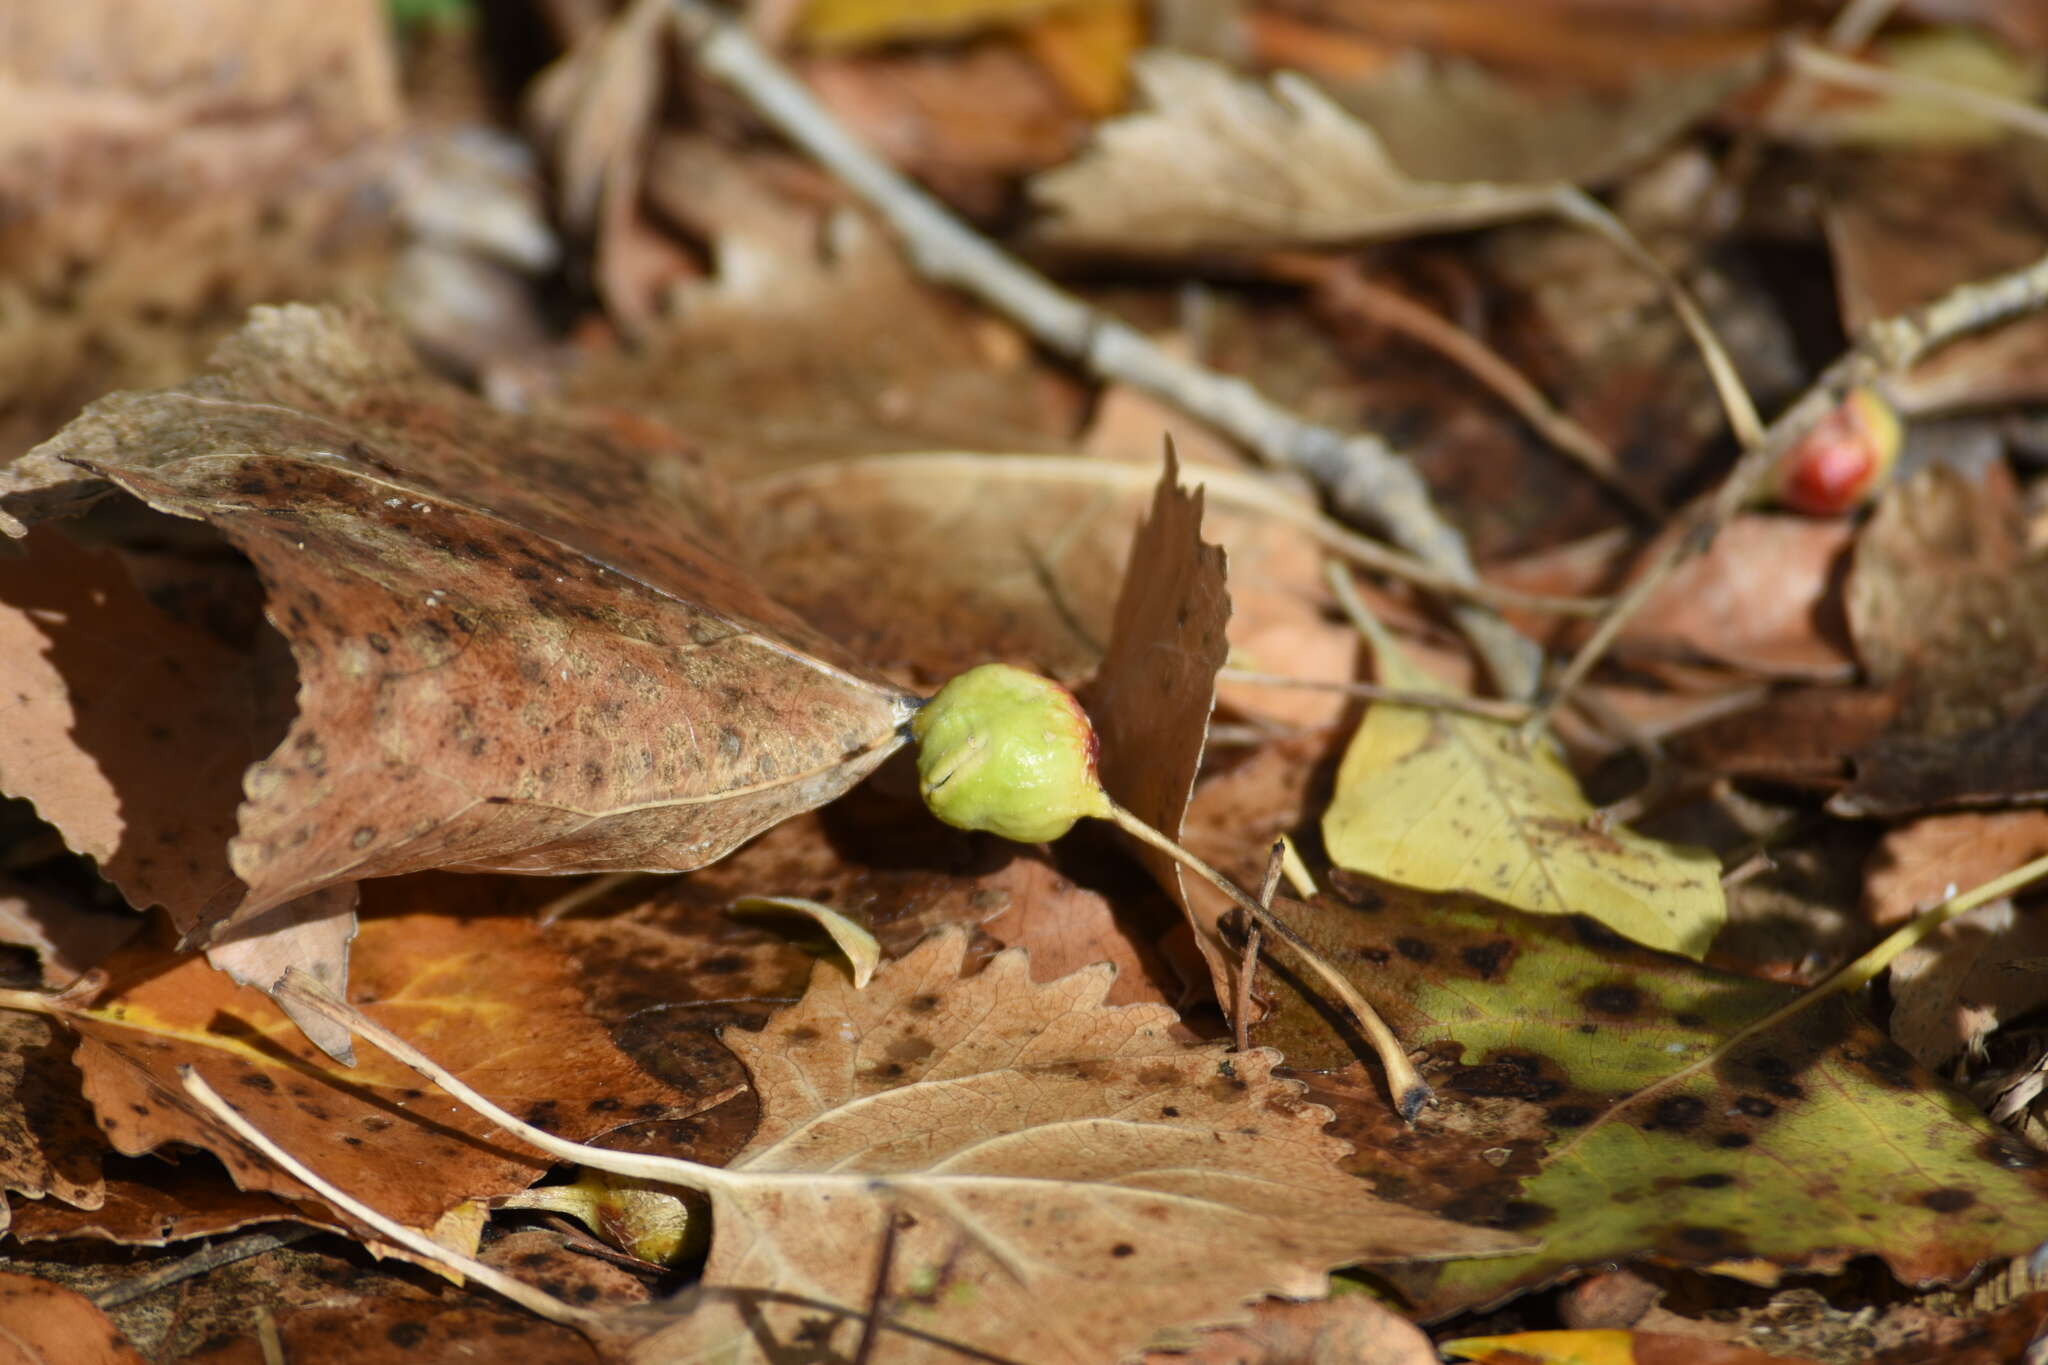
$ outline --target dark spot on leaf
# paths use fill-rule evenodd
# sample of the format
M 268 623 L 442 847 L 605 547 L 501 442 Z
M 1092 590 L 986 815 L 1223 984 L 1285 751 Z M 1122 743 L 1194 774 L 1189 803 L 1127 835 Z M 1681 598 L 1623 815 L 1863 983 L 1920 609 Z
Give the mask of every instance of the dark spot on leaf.
M 1734 1183 L 1734 1177 L 1726 1173 L 1718 1172 L 1709 1172 L 1688 1178 L 1684 1183 L 1688 1186 L 1701 1189 L 1713 1189 L 1724 1188 Z
M 374 651 L 380 654 L 389 654 L 392 648 L 390 640 L 381 633 L 371 632 L 366 637 L 367 642 Z
M 1734 1106 L 1738 1112 L 1749 1116 L 1761 1118 L 1773 1116 L 1779 1107 L 1773 1102 L 1758 1096 L 1744 1095 L 1736 1100 Z
M 1483 978 L 1490 979 L 1500 971 L 1513 952 L 1511 944 L 1505 939 L 1486 944 L 1468 947 L 1462 950 L 1460 956 L 1465 965 Z
M 1111 1252 L 1112 1256 L 1120 1258 L 1134 1255 L 1135 1247 L 1128 1243 L 1119 1243 L 1114 1246 Z
M 350 1135 L 345 1135 L 341 1140 L 347 1145 L 354 1147 L 361 1147 L 363 1144 L 363 1139 Z
M 428 1327 L 419 1323 L 408 1322 L 394 1324 L 386 1330 L 385 1336 L 388 1342 L 399 1349 L 408 1350 L 420 1345 L 428 1336 Z
M 1974 1205 L 1977 1201 L 1974 1193 L 1965 1189 L 1950 1187 L 1927 1192 L 1918 1200 L 1922 1205 L 1938 1213 L 1948 1214 L 1957 1213 Z
M 1866 1051 L 1845 1049 L 1843 1058 L 1854 1065 L 1860 1065 L 1879 1083 L 1891 1089 L 1907 1091 L 1915 1089 L 1913 1070 L 1914 1064 L 1911 1056 L 1895 1044 L 1885 1044 Z
M 573 1295 L 579 1302 L 588 1303 L 593 1301 L 599 1296 L 599 1289 L 594 1285 L 587 1282 L 577 1287 Z
M 1592 1107 L 1584 1105 L 1568 1104 L 1553 1107 L 1546 1112 L 1546 1120 L 1549 1124 L 1559 1127 L 1578 1127 L 1590 1122 L 1595 1116 L 1596 1111 Z
M 1685 1132 L 1697 1127 L 1705 1118 L 1707 1109 L 1705 1102 L 1694 1096 L 1679 1095 L 1667 1097 L 1657 1102 L 1653 1108 L 1651 1119 L 1642 1125 L 1645 1131 L 1667 1130 Z
M 1361 959 L 1376 965 L 1382 965 L 1390 961 L 1391 954 L 1387 949 L 1376 947 L 1367 947 L 1359 950 L 1358 955 Z
M 1765 1088 L 1772 1094 L 1784 1099 L 1797 1099 L 1804 1098 L 1805 1094 L 1804 1088 L 1792 1081 L 1784 1079 L 1770 1079 L 1765 1082 Z
M 1405 936 L 1395 940 L 1395 948 L 1406 958 L 1415 962 L 1425 964 L 1433 960 L 1435 956 L 1435 949 L 1425 941 L 1411 936 Z
M 1692 1029 L 1702 1029 L 1708 1027 L 1708 1021 L 1705 1016 L 1695 1012 L 1687 1011 L 1676 1013 L 1673 1017 L 1674 1022 L 1681 1027 Z
M 275 1082 L 269 1076 L 258 1073 L 250 1072 L 237 1077 L 238 1083 L 248 1088 L 265 1093 L 275 1093 L 277 1088 Z
M 1628 1017 L 1637 1013 L 1644 1005 L 1644 993 L 1631 984 L 1612 982 L 1592 987 L 1581 994 L 1581 1002 L 1589 1009 L 1597 1013 L 1620 1017 Z
M 1169 1118 L 1176 1118 L 1180 1116 L 1181 1111 L 1175 1106 L 1163 1106 L 1160 1112 L 1162 1117 Z
M 936 1009 L 939 1004 L 939 999 L 936 995 L 928 994 L 920 994 L 910 998 L 907 1004 L 907 1008 L 916 1013 L 928 1013 Z
M 1733 1150 L 1745 1148 L 1752 1144 L 1752 1140 L 1748 1135 L 1740 1133 L 1726 1133 L 1715 1139 L 1715 1146 L 1725 1150 Z
M 1694 1225 L 1680 1227 L 1677 1233 L 1678 1240 L 1689 1247 L 1705 1250 L 1718 1250 L 1728 1246 L 1732 1239 L 1724 1229 Z
M 618 1098 L 608 1096 L 589 1101 L 587 1107 L 590 1112 L 607 1113 L 616 1111 L 622 1107 L 621 1102 Z
M 818 1041 L 822 1036 L 818 1030 L 807 1025 L 802 1025 L 788 1031 L 786 1036 L 791 1043 L 798 1044 L 806 1044 Z

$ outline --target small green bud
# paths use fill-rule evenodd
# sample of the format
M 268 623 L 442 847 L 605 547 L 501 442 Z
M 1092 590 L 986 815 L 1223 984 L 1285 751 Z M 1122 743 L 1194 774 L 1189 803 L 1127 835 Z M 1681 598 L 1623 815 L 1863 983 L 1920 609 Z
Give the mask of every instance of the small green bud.
M 1053 681 L 1007 665 L 989 663 L 953 678 L 917 712 L 911 726 L 919 747 L 920 790 L 928 807 L 943 821 L 961 828 L 988 831 L 1019 842 L 1035 843 L 1058 839 L 1084 816 L 1108 817 L 1110 805 L 1096 777 L 1097 740 L 1091 723 L 1071 692 Z

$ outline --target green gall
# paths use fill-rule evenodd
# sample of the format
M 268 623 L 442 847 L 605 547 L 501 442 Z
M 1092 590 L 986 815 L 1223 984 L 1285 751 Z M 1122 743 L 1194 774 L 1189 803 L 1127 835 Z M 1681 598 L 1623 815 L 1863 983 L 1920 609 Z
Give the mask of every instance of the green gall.
M 1084 816 L 1108 817 L 1111 806 L 1096 777 L 1097 740 L 1091 723 L 1071 693 L 1053 681 L 1007 665 L 989 663 L 955 677 L 922 707 L 911 723 L 919 749 L 920 790 L 928 807 L 943 821 L 961 828 L 988 831 L 1018 842 L 1035 843 L 1058 839 Z

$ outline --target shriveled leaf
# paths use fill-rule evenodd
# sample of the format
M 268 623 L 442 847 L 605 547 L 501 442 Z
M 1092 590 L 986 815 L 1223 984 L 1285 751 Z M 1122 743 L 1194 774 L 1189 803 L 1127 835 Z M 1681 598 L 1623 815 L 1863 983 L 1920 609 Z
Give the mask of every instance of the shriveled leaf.
M 488 1124 L 420 1090 L 412 1073 L 376 1053 L 352 1069 L 339 1068 L 315 1051 L 267 997 L 229 982 L 199 961 L 136 949 L 110 962 L 111 987 L 98 1006 L 69 1016 L 82 1039 L 76 1059 L 107 1140 L 125 1154 L 140 1154 L 172 1141 L 202 1146 L 218 1155 L 243 1187 L 302 1201 L 315 1198 L 195 1107 L 180 1086 L 177 1067 L 188 1064 L 280 1140 L 294 1144 L 323 1175 L 415 1228 L 428 1229 L 464 1202 L 527 1187 L 546 1165 L 490 1141 Z M 565 962 L 530 923 L 505 917 L 464 919 L 418 915 L 366 920 L 355 954 L 356 992 L 370 1014 L 426 1039 L 467 1079 L 542 1126 L 587 1138 L 634 1119 L 667 1118 L 681 1112 L 680 1097 L 636 1068 L 584 1011 Z
M 1612 822 L 1602 825 L 1552 741 L 1542 736 L 1526 741 L 1509 725 L 1442 711 L 1374 703 L 1348 746 L 1322 826 L 1328 854 L 1336 865 L 1420 889 L 1471 891 L 1537 913 L 1592 915 L 1638 943 L 1702 957 L 1727 916 L 1717 860 L 1710 852 L 1655 841 Z M 1433 680 L 1407 662 L 1382 629 L 1373 645 L 1379 679 L 1385 686 L 1434 691 Z
M 78 1209 L 46 1200 L 18 1205 L 9 1232 L 20 1241 L 90 1238 L 130 1246 L 159 1246 L 175 1241 L 219 1235 L 257 1224 L 285 1221 L 340 1228 L 339 1221 L 324 1220 L 308 1208 L 267 1193 L 238 1189 L 219 1165 L 187 1155 L 175 1164 L 151 1158 L 131 1159 L 115 1156 L 108 1159 L 104 1201 L 93 1209 Z
M 881 948 L 872 934 L 848 917 L 820 902 L 797 896 L 756 895 L 739 898 L 733 905 L 734 912 L 746 914 L 785 913 L 806 917 L 826 933 L 848 961 L 856 988 L 865 987 L 881 959 Z
M 1407 1213 L 1334 1169 L 1343 1147 L 1320 1131 L 1326 1115 L 1271 1075 L 1275 1055 L 1174 1042 L 1172 1011 L 1158 1006 L 1104 1007 L 1109 971 L 1095 967 L 1043 986 L 1030 983 L 1023 953 L 1002 953 L 975 977 L 960 979 L 965 936 L 947 932 L 879 973 L 866 991 L 855 991 L 837 969 L 821 968 L 803 1002 L 778 1014 L 760 1035 L 729 1035 L 763 1097 L 762 1129 L 728 1169 L 744 1183 L 714 1192 L 714 1242 L 700 1297 L 684 1320 L 641 1345 L 636 1360 L 769 1359 L 790 1344 L 846 1353 L 859 1338 L 886 1227 L 895 1222 L 894 1268 L 882 1295 L 887 1359 L 956 1360 L 959 1347 L 1030 1361 L 1100 1362 L 1131 1353 L 1162 1327 L 1249 1320 L 1241 1305 L 1265 1293 L 1320 1295 L 1328 1268 L 1348 1262 L 1498 1251 L 1517 1240 Z
M 107 1196 L 100 1169 L 104 1147 L 88 1107 L 78 1095 L 79 1075 L 66 1054 L 69 1050 L 60 1027 L 32 1014 L 0 1011 L 0 1191 L 11 1191 L 34 1200 L 52 1199 L 79 1209 L 99 1209 Z M 4 1196 L 0 1194 L 0 1233 L 8 1230 Z
M 1154 482 L 1160 422 L 1145 429 L 1146 461 L 941 453 L 878 456 L 813 466 L 738 484 L 741 538 L 753 547 L 764 587 L 876 666 L 919 686 L 935 686 L 977 664 L 997 658 L 1074 684 L 1097 669 L 1110 638 L 1116 588 Z M 1187 477 L 1206 486 L 1204 531 L 1230 555 L 1233 608 L 1227 632 L 1235 663 L 1247 669 L 1312 680 L 1349 680 L 1356 645 L 1324 618 L 1319 549 L 1302 527 L 1314 512 L 1264 479 L 1190 464 Z M 1305 723 L 1331 719 L 1340 704 L 1311 691 L 1224 685 L 1232 708 L 1263 718 Z
M 424 373 L 389 326 L 366 312 L 293 307 L 263 310 L 219 355 L 219 371 L 176 391 L 109 397 L 10 470 L 0 490 L 19 514 L 113 485 L 169 513 L 208 520 L 256 565 L 300 671 L 299 713 L 281 746 L 249 770 L 229 862 L 248 890 L 218 927 L 341 881 L 441 866 L 533 872 L 697 867 L 786 816 L 836 797 L 896 747 L 905 700 L 755 588 L 726 555 L 716 488 L 679 448 L 643 433 L 639 445 L 586 423 L 507 414 Z
M 2036 798 L 2048 792 L 2048 747 L 2038 741 L 2048 729 L 2048 690 L 2041 682 L 2048 665 L 2048 562 L 2027 549 L 2016 492 L 2001 465 L 1975 478 L 1938 465 L 1888 489 L 1859 540 L 1847 592 L 1849 620 L 1857 649 L 1874 681 L 1899 695 L 1901 711 L 1890 730 L 1856 756 L 1856 782 L 1834 799 L 1834 809 L 1849 814 L 1899 814 L 1940 804 L 1988 804 Z
M 5 1348 L 7 1365 L 143 1365 L 143 1358 L 93 1303 L 82 1295 L 50 1281 L 25 1274 L 0 1272 L 0 1348 Z
M 1052 214 L 1041 230 L 1050 242 L 1115 249 L 1192 250 L 1356 241 L 1498 222 L 1539 211 L 1555 197 L 1552 184 L 1437 181 L 1417 177 L 1394 163 L 1377 134 L 1304 78 L 1285 72 L 1268 84 L 1240 79 L 1220 64 L 1157 50 L 1142 57 L 1133 68 L 1141 95 L 1152 108 L 1100 127 L 1094 148 L 1077 161 L 1034 180 L 1032 193 Z
M 1351 1086 L 1343 1105 L 1358 1114 L 1342 1129 L 1361 1139 L 1353 1167 L 1418 1206 L 1542 1236 L 1544 1249 L 1530 1256 L 1386 1272 L 1426 1316 L 1490 1301 L 1549 1281 L 1573 1266 L 1652 1256 L 1695 1266 L 1752 1257 L 1787 1267 L 1835 1267 L 1852 1255 L 1879 1255 L 1906 1284 L 1956 1280 L 1984 1261 L 2027 1253 L 2048 1234 L 2048 1157 L 2004 1133 L 1916 1064 L 1838 995 L 1796 1013 L 1728 1049 L 1723 1041 L 1798 997 L 1795 988 L 1715 971 L 1627 944 L 1591 920 L 1527 916 L 1481 902 L 1374 885 L 1350 903 L 1288 904 L 1288 919 L 1331 961 L 1342 964 L 1406 1042 L 1432 1055 L 1423 1071 L 1440 1098 L 1409 1139 L 1371 1086 Z M 1287 978 L 1265 977 L 1281 1006 L 1252 1036 L 1310 1067 L 1349 1060 Z
M 1100 773 L 1103 787 L 1118 802 L 1171 839 L 1179 835 L 1206 745 L 1218 671 L 1229 654 L 1225 631 L 1231 611 L 1223 550 L 1201 538 L 1206 491 L 1198 486 L 1191 494 L 1179 484 L 1179 467 L 1170 446 L 1148 516 L 1133 540 L 1116 604 L 1108 651 L 1086 698 L 1101 739 Z M 1135 852 L 1154 878 L 1188 914 L 1219 999 L 1230 999 L 1231 969 L 1215 923 L 1225 906 L 1191 897 L 1180 862 L 1145 845 Z

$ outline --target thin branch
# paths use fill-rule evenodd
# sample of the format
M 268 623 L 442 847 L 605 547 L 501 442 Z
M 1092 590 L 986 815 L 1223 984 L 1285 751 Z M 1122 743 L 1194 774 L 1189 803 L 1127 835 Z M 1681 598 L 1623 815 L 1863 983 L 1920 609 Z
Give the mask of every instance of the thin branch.
M 594 1325 L 600 1317 L 439 1244 L 414 1229 L 398 1223 L 318 1176 L 222 1099 L 190 1065 L 179 1068 L 185 1091 L 234 1133 L 332 1205 L 377 1231 L 380 1235 L 426 1259 L 455 1270 L 509 1300 L 549 1320 L 579 1327 Z
M 1742 1044 L 1835 995 L 1866 985 L 1901 953 L 1948 922 L 1988 902 L 2008 896 L 2048 876 L 2048 856 L 2044 856 L 1952 898 L 1916 917 L 1858 957 L 1782 1006 L 1721 1040 L 1705 1055 L 1619 1100 L 1543 1160 L 1546 1167 L 1568 1155 L 1592 1134 L 1624 1111 L 1662 1094 L 1730 1057 Z
M 92 1296 L 93 1305 L 104 1310 L 117 1308 L 191 1278 L 203 1275 L 243 1260 L 294 1244 L 327 1230 L 302 1224 L 277 1231 L 258 1231 L 230 1240 L 206 1246 L 176 1261 L 136 1278 L 116 1283 Z
M 1789 49 L 1789 63 L 1795 72 L 1825 83 L 1947 107 L 1983 119 L 1998 126 L 2036 138 L 2048 138 L 2048 111 L 2029 103 L 1976 90 L 1952 82 L 1883 69 L 1809 44 L 1796 44 Z
M 1232 684 L 1333 692 L 1387 704 L 1426 710 L 1448 711 L 1511 724 L 1527 720 L 1532 713 L 1530 705 L 1511 701 L 1386 687 L 1372 683 L 1306 679 L 1226 667 L 1217 671 L 1218 682 Z
M 1249 1028 L 1252 1011 L 1255 1005 L 1254 990 L 1263 929 L 1256 919 L 1247 921 L 1245 944 L 1240 963 L 1231 1016 L 1234 1049 L 1240 1052 L 1250 1050 Z M 1283 871 L 1287 849 L 1285 842 L 1277 839 L 1270 849 L 1268 861 L 1258 897 L 1258 903 L 1269 910 Z
M 1271 402 L 1246 381 L 1170 356 L 1130 326 L 1066 293 L 975 232 L 854 139 L 786 69 L 706 0 L 670 0 L 679 38 L 700 69 L 736 90 L 761 116 L 852 188 L 893 228 L 914 265 L 928 279 L 966 291 L 1019 325 L 1047 348 L 1103 378 L 1128 383 L 1216 427 L 1276 467 L 1299 470 L 1314 480 L 1343 515 L 1383 528 L 1391 540 L 1457 582 L 1474 583 L 1478 577 L 1462 534 L 1439 513 L 1415 468 L 1376 436 L 1344 433 L 1309 422 Z M 1539 680 L 1540 650 L 1494 613 L 1467 602 L 1451 610 L 1505 695 L 1528 695 Z
M 1354 259 L 1282 251 L 1265 257 L 1265 267 L 1282 278 L 1309 286 L 1329 308 L 1360 315 L 1437 352 L 1492 392 L 1536 432 L 1640 515 L 1652 521 L 1663 519 L 1667 509 L 1628 480 L 1610 446 L 1550 402 L 1534 384 L 1485 343 L 1419 303 L 1366 277 Z
M 1911 366 L 1927 353 L 1960 336 L 2048 306 L 2048 255 L 2023 268 L 1959 287 L 1919 308 L 1865 325 L 1852 345 L 1742 454 L 1719 487 L 1691 504 L 1679 517 L 1684 532 L 1670 538 L 1651 563 L 1613 603 L 1526 723 L 1532 730 L 1546 725 L 1559 704 L 1579 685 L 1632 618 L 1680 564 L 1710 547 L 1715 536 L 1753 497 L 1787 453 L 1837 407 L 1847 393 Z
M 1323 958 L 1280 918 L 1209 864 L 1113 800 L 1108 800 L 1107 818 L 1133 837 L 1177 860 L 1224 894 L 1254 922 L 1287 944 L 1339 999 L 1363 1032 L 1383 1066 L 1395 1110 L 1411 1124 L 1433 1093 L 1407 1057 L 1406 1050 L 1357 987 Z

